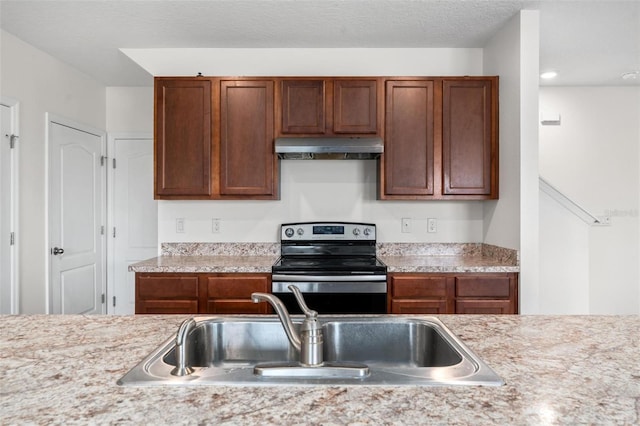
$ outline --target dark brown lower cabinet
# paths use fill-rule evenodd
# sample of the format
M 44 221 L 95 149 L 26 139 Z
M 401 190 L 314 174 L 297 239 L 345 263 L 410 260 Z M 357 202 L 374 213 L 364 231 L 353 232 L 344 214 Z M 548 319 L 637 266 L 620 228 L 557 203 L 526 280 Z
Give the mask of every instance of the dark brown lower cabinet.
M 395 314 L 518 314 L 518 273 L 472 273 L 458 274 L 404 273 L 391 273 L 388 279 L 388 312 Z
M 144 273 L 136 273 L 136 293 L 135 310 L 136 314 L 266 314 L 271 312 L 270 306 L 266 303 L 255 304 L 251 300 L 251 292 L 270 292 L 271 282 L 270 274 L 212 274 Z
M 270 275 L 237 275 L 212 276 L 205 276 L 202 278 L 206 281 L 207 297 L 206 312 L 220 314 L 235 314 L 239 313 L 250 314 L 265 314 L 270 312 L 268 303 L 253 303 L 250 295 L 254 292 L 266 292 L 270 293 L 270 286 L 271 282 Z

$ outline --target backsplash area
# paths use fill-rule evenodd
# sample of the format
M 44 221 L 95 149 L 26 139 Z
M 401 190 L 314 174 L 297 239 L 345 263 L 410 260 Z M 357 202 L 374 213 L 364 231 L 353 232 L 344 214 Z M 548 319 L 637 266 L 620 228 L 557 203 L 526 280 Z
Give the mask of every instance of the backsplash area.
M 482 243 L 378 243 L 376 250 L 377 256 L 436 256 L 475 257 L 490 258 L 507 265 L 519 265 L 518 252 L 514 250 Z M 280 243 L 199 243 L 195 242 L 189 243 L 174 242 L 161 244 L 161 256 L 278 256 L 280 252 Z
M 280 253 L 280 243 L 161 243 L 161 255 L 164 256 L 278 256 Z

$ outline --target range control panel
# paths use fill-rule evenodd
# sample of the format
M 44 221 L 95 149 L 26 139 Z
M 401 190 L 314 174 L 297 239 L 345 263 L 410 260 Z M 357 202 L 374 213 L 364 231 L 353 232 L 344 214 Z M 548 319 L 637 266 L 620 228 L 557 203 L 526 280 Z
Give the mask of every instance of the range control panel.
M 281 241 L 287 241 L 324 240 L 328 241 L 343 240 L 351 240 L 376 241 L 376 227 L 374 224 L 362 223 L 340 222 L 305 222 L 303 223 L 290 223 L 281 225 Z

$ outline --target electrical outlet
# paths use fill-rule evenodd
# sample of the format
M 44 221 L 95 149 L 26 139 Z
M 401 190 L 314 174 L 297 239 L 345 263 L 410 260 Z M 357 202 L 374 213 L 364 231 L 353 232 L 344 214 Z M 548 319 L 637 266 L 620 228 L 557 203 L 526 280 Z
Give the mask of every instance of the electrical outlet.
M 401 232 L 404 233 L 411 233 L 412 223 L 411 218 L 402 218 L 401 221 Z
M 185 219 L 183 218 L 176 218 L 176 233 L 184 233 L 185 231 Z
M 220 233 L 221 231 L 221 219 L 219 218 L 213 218 L 212 221 L 212 233 Z
M 437 231 L 437 219 L 435 218 L 428 218 L 427 221 L 427 232 L 430 233 L 436 233 Z

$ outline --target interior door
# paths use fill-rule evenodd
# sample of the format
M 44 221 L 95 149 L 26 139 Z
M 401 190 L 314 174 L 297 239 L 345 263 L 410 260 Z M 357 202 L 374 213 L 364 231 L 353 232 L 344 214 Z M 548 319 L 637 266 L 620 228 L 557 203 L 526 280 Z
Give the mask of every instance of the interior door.
M 105 214 L 105 168 L 100 162 L 104 151 L 105 133 L 48 115 L 49 169 L 49 208 L 50 278 L 50 313 L 71 314 L 92 314 L 105 313 L 103 300 L 105 292 L 105 257 L 103 229 Z
M 17 175 L 15 168 L 16 157 L 13 152 L 15 148 L 15 135 L 17 131 L 13 117 L 12 107 L 3 103 L 0 106 L 0 314 L 17 314 L 17 285 L 16 281 L 17 271 L 15 236 L 15 204 L 16 190 L 15 179 Z
M 110 137 L 109 149 L 110 165 L 109 181 L 110 191 L 109 202 L 111 214 L 110 243 L 109 257 L 111 266 L 108 281 L 108 312 L 120 315 L 135 314 L 135 273 L 128 271 L 128 266 L 133 263 L 153 257 L 157 255 L 158 203 L 154 198 L 154 163 L 153 140 L 150 135 L 145 137 Z

